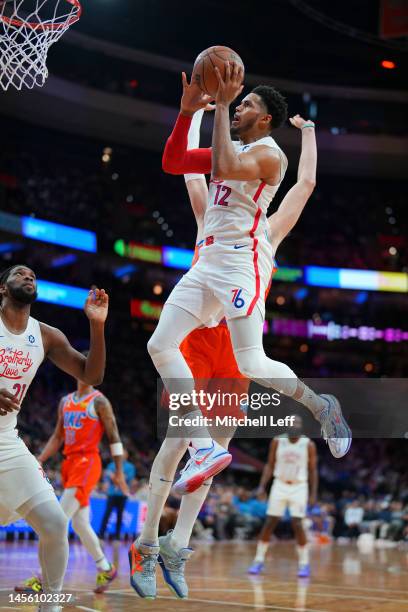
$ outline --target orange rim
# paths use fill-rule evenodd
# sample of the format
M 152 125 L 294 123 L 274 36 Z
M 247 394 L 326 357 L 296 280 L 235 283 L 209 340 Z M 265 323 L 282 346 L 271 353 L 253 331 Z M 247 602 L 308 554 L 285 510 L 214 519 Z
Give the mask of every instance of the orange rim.
M 58 30 L 70 26 L 74 23 L 80 19 L 82 12 L 82 7 L 79 0 L 65 0 L 70 4 L 76 8 L 76 13 L 73 15 L 66 21 L 62 23 L 44 23 L 28 22 L 23 20 L 17 19 L 11 19 L 2 15 L 0 19 L 8 25 L 12 25 L 18 27 L 28 27 L 34 30 L 40 29 L 43 30 Z M 6 2 L 1 2 L 2 5 Z

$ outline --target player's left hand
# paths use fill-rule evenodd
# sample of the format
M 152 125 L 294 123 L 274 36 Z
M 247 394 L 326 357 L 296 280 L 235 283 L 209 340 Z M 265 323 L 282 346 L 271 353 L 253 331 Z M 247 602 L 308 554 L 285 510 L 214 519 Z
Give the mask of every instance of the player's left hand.
M 299 129 L 303 128 L 305 124 L 310 124 L 314 126 L 314 122 L 310 120 L 306 120 L 298 114 L 288 119 L 290 123 L 295 127 Z
M 113 482 L 122 492 L 125 496 L 129 496 L 130 495 L 130 491 L 125 479 L 125 477 L 123 471 L 118 471 L 113 474 L 111 478 Z
M 85 303 L 84 310 L 86 315 L 90 321 L 93 321 L 103 323 L 105 322 L 108 314 L 109 298 L 108 294 L 102 289 L 94 288 L 90 290 L 89 294 Z
M 188 82 L 187 77 L 185 72 L 182 72 L 182 80 L 183 92 L 181 100 L 180 111 L 183 114 L 187 116 L 193 116 L 195 112 L 206 107 L 208 105 L 213 101 L 212 97 L 204 93 L 194 81 Z
M 242 92 L 243 88 L 244 69 L 242 65 L 232 62 L 227 61 L 225 71 L 225 79 L 222 78 L 220 71 L 216 66 L 215 71 L 218 81 L 218 88 L 215 100 L 216 104 L 230 105 L 237 96 Z

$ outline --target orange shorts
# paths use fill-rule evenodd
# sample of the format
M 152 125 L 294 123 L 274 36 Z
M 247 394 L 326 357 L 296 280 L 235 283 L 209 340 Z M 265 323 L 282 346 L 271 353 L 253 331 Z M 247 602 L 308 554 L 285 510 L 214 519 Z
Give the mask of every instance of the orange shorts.
M 196 329 L 188 335 L 180 345 L 180 349 L 190 368 L 196 381 L 196 389 L 205 388 L 206 392 L 213 393 L 219 391 L 226 394 L 233 394 L 242 395 L 248 392 L 250 381 L 240 373 L 234 355 L 228 327 L 221 323 L 218 327 Z M 232 416 L 243 417 L 242 407 L 232 399 L 222 405 L 218 402 L 211 411 L 206 411 L 205 407 L 200 408 L 208 416 Z
M 88 506 L 90 502 L 90 494 L 100 480 L 102 472 L 102 464 L 100 454 L 98 453 L 86 454 L 74 453 L 67 456 L 63 462 L 61 471 L 63 484 L 64 488 L 77 488 L 75 497 L 79 502 L 81 507 Z
M 244 379 L 238 368 L 233 351 L 228 326 L 221 324 L 216 327 L 196 329 L 187 336 L 180 345 L 180 349 L 188 364 L 195 378 L 235 378 Z

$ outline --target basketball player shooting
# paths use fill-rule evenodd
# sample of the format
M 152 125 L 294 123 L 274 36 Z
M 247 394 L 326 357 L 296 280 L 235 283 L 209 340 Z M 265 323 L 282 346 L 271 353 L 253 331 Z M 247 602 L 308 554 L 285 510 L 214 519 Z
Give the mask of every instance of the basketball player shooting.
M 142 597 L 155 597 L 156 590 L 155 566 L 158 558 L 166 582 L 177 596 L 183 598 L 188 597 L 188 586 L 185 579 L 185 565 L 193 551 L 188 546 L 194 523 L 208 493 L 212 479 L 208 479 L 195 492 L 184 495 L 174 531 L 158 539 L 158 527 L 162 509 L 171 487 L 176 465 L 184 453 L 185 439 L 166 437 L 151 470 L 147 518 L 140 538 L 132 545 L 130 553 L 131 571 L 131 584 Z M 282 201 L 277 211 L 267 219 L 268 229 L 274 254 L 281 242 L 297 222 L 314 188 L 316 177 L 316 167 L 317 157 L 314 124 L 297 115 L 290 119 L 291 124 L 300 130 L 302 135 L 302 150 L 299 163 L 297 183 L 293 186 Z M 243 383 L 233 352 L 228 331 L 222 322 L 219 326 L 199 328 L 190 333 L 181 344 L 181 351 L 196 380 L 212 377 L 221 378 L 228 367 L 228 377 Z M 203 234 L 208 203 L 208 188 L 203 175 L 193 173 L 185 176 L 189 196 L 197 224 L 197 245 L 203 244 Z M 194 116 L 188 135 L 188 148 L 198 146 L 202 111 L 198 111 Z M 228 448 L 229 439 L 223 440 L 215 437 L 222 447 Z M 201 245 L 196 251 L 193 263 L 197 264 L 201 251 Z
M 57 594 L 61 592 L 68 559 L 67 519 L 41 466 L 17 434 L 17 415 L 29 387 L 40 365 L 46 357 L 64 372 L 91 385 L 100 384 L 103 379 L 106 359 L 105 350 L 104 327 L 108 312 L 108 296 L 103 289 L 91 290 L 85 304 L 85 312 L 90 324 L 90 349 L 87 357 L 75 350 L 61 331 L 36 320 L 30 316 L 31 305 L 37 299 L 37 286 L 35 273 L 25 265 L 15 265 L 3 272 L 0 278 L 0 361 L 2 384 L 0 391 L 0 524 L 6 524 L 23 517 L 39 536 L 39 559 L 43 577 L 43 588 L 45 594 Z M 59 612 L 62 608 L 54 603 L 43 603 L 40 609 L 49 612 Z
M 125 495 L 129 495 L 129 490 L 125 480 L 122 467 L 123 449 L 115 416 L 111 403 L 101 392 L 81 380 L 77 380 L 77 390 L 62 398 L 59 404 L 57 424 L 53 433 L 38 458 L 39 462 L 43 464 L 56 454 L 63 444 L 64 461 L 61 470 L 64 490 L 60 503 L 68 519 L 72 521 L 72 526 L 85 548 L 95 561 L 97 572 L 95 593 L 104 593 L 118 574 L 116 567 L 106 558 L 97 535 L 92 527 L 90 517 L 90 495 L 101 478 L 102 466 L 99 445 L 104 433 L 109 441 L 111 454 L 115 465 L 115 471 L 112 477 L 115 483 Z M 36 575 L 26 580 L 22 587 L 16 587 L 17 592 L 42 592 L 42 581 Z
M 281 217 L 286 215 L 278 210 L 268 233 L 267 210 L 283 178 L 287 163 L 284 154 L 269 134 L 286 119 L 283 97 L 274 88 L 259 86 L 247 95 L 238 106 L 230 127 L 229 106 L 242 90 L 242 66 L 227 63 L 225 81 L 216 68 L 219 84 L 217 93 L 212 148 L 187 150 L 187 137 L 193 114 L 211 100 L 193 83 L 189 85 L 184 74 L 181 111 L 172 134 L 166 144 L 163 159 L 163 170 L 175 174 L 196 172 L 211 173 L 208 206 L 205 216 L 203 241 L 198 262 L 180 281 L 169 296 L 156 329 L 148 344 L 148 350 L 160 375 L 173 390 L 191 393 L 194 387 L 193 377 L 178 347 L 187 334 L 206 322 L 212 314 L 222 308 L 226 317 L 235 357 L 240 371 L 246 377 L 279 391 L 303 404 L 321 424 L 323 434 L 333 455 L 338 458 L 347 452 L 351 443 L 351 432 L 343 416 L 337 399 L 329 395 L 318 395 L 304 384 L 287 365 L 268 358 L 263 349 L 262 340 L 265 309 L 264 296 L 271 274 L 276 241 L 282 239 L 284 228 Z M 198 488 L 206 479 L 219 472 L 231 458 L 211 437 L 204 426 L 186 428 L 186 438 L 191 439 L 197 455 L 174 486 L 182 493 Z M 197 408 L 191 406 L 187 416 L 191 418 L 200 414 Z M 303 130 L 314 130 L 313 126 L 305 125 Z M 230 128 L 233 136 L 240 141 L 231 141 Z M 279 220 L 278 228 L 273 226 Z

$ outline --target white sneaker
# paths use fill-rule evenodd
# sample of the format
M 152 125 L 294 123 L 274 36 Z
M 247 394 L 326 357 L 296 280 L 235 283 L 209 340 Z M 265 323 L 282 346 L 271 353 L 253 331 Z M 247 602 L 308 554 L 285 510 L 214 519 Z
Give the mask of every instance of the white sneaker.
M 340 404 L 334 395 L 323 394 L 319 396 L 327 402 L 327 408 L 325 407 L 320 414 L 319 419 L 321 426 L 323 436 L 327 443 L 332 454 L 335 458 L 341 458 L 349 451 L 352 441 L 352 433 L 342 413 Z
M 223 447 L 213 440 L 211 448 L 205 448 L 196 450 L 189 446 L 189 450 L 191 457 L 182 471 L 179 478 L 174 485 L 175 492 L 181 495 L 193 492 L 197 489 L 208 479 L 219 473 L 229 465 L 232 459 L 232 455 Z

